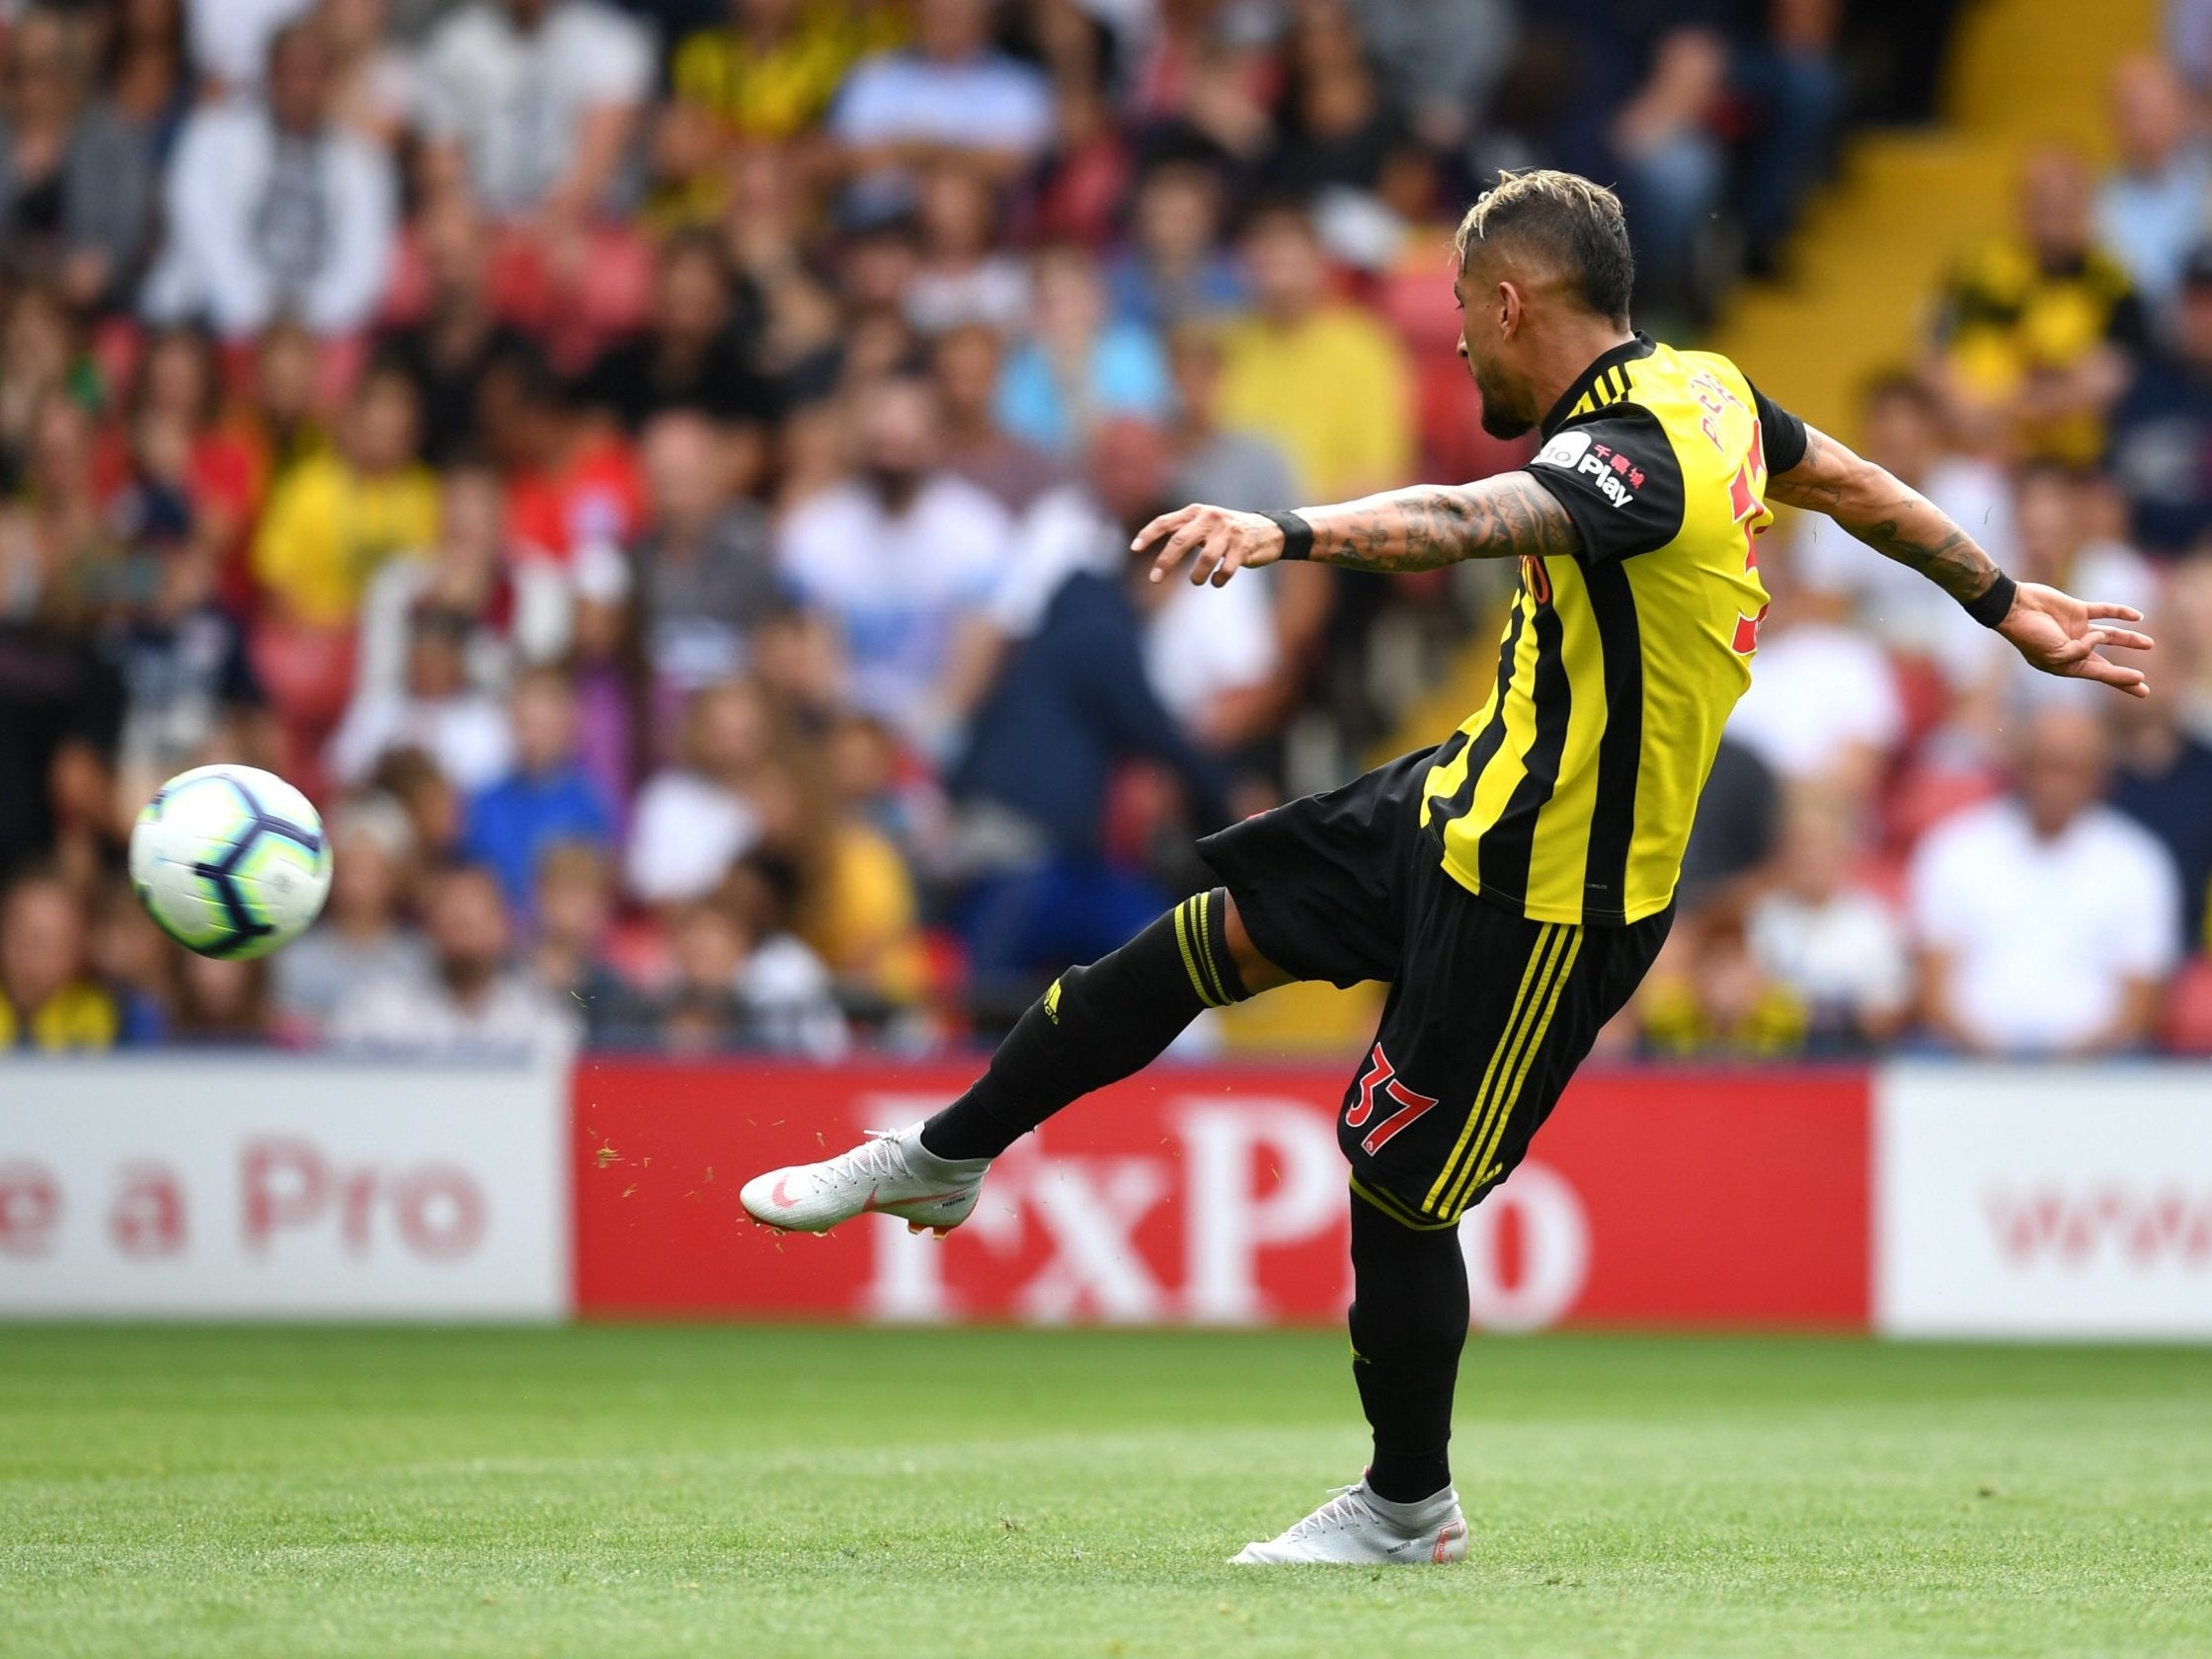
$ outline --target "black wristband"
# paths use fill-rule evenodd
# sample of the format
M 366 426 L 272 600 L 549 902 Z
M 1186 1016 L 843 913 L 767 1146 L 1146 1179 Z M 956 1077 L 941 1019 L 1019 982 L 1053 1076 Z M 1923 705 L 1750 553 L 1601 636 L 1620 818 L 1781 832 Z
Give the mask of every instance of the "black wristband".
M 1282 528 L 1285 540 L 1280 557 L 1285 560 L 1308 560 L 1313 544 L 1313 532 L 1309 523 L 1295 512 L 1278 512 L 1263 514 Z
M 1974 598 L 1962 602 L 1967 614 L 1985 627 L 1995 628 L 2003 623 L 2011 609 L 2016 590 L 2016 582 L 2000 570 L 1990 588 Z

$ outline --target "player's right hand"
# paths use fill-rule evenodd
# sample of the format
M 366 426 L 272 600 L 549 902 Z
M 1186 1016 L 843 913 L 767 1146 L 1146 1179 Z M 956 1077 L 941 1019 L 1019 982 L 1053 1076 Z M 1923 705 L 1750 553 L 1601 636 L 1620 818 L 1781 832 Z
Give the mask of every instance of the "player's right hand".
M 1284 531 L 1274 520 L 1258 514 L 1195 504 L 1155 517 L 1131 542 L 1132 551 L 1154 551 L 1149 581 L 1161 582 L 1196 551 L 1189 578 L 1193 585 L 1224 586 L 1238 569 L 1260 567 L 1278 560 L 1284 545 Z
M 2140 610 L 2110 602 L 2086 602 L 2051 587 L 2023 582 L 2017 586 L 2012 606 L 1998 630 L 2033 668 L 2055 675 L 2094 680 L 2136 697 L 2149 696 L 2148 680 L 2141 670 L 2116 664 L 2098 654 L 2101 647 L 2114 647 L 2143 651 L 2153 650 L 2153 638 L 2135 629 L 2109 626 L 2109 622 L 2141 622 Z

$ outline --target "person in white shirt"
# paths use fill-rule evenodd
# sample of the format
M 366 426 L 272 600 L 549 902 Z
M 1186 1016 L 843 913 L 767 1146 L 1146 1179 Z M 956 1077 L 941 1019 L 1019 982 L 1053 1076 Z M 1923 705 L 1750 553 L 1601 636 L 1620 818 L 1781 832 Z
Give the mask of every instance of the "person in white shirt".
M 166 195 L 169 246 L 145 281 L 141 308 L 157 324 L 207 318 L 226 339 L 248 338 L 277 317 L 290 317 L 321 337 L 349 336 L 366 326 L 384 290 L 395 236 L 397 184 L 387 155 L 330 120 L 330 56 L 315 24 L 303 21 L 279 28 L 270 43 L 266 93 L 203 108 L 187 120 L 172 160 Z
M 425 914 L 432 963 L 427 973 L 386 977 L 370 983 L 338 1012 L 329 1029 L 330 1042 L 338 1048 L 395 1054 L 514 1058 L 565 1054 L 577 1046 L 578 1022 L 513 963 L 511 925 L 497 877 L 484 867 L 461 865 L 442 870 L 432 885 Z
M 2169 854 L 2153 835 L 2099 800 L 2106 780 L 2106 734 L 2094 716 L 2075 706 L 2046 706 L 2031 719 L 2016 753 L 2014 793 L 1946 819 L 1924 839 L 1908 873 L 1910 921 L 1921 953 L 1921 1016 L 1932 1033 L 1948 1045 L 1976 1054 L 2092 1056 L 2139 1049 L 2154 1033 L 2164 987 L 2179 957 L 2177 879 Z
M 1909 1012 L 1913 987 L 1910 956 L 1903 926 L 1885 904 L 1849 880 L 1854 850 L 1854 804 L 1825 790 L 1809 787 L 1791 792 L 1786 805 L 1775 884 L 1752 905 L 1745 924 L 1750 955 L 1766 976 L 1786 988 L 1805 1009 L 1809 1043 L 1818 1050 L 1851 1050 L 1881 1044 L 1894 1035 Z
M 860 474 L 805 500 L 784 519 L 775 553 L 784 579 L 805 605 L 828 616 L 842 637 L 853 706 L 883 719 L 931 755 L 948 755 L 996 665 L 998 635 L 988 611 L 1012 560 L 1013 522 L 1001 505 L 984 490 L 936 466 L 937 405 L 927 381 L 891 376 L 858 392 Z
M 507 710 L 497 695 L 469 678 L 466 653 L 476 624 L 464 613 L 433 606 L 418 611 L 412 619 L 403 681 L 398 687 L 366 681 L 359 685 L 329 746 L 328 762 L 335 777 L 351 787 L 366 780 L 387 752 L 412 748 L 425 750 L 447 781 L 466 795 L 489 787 L 513 768 L 514 738 Z
M 956 161 L 994 183 L 1007 183 L 1030 165 L 1054 137 L 1055 111 L 1051 85 L 1038 70 L 995 51 L 990 45 L 988 0 L 916 0 L 913 47 L 871 55 L 853 68 L 830 111 L 830 130 L 864 198 L 891 201 L 910 186 L 905 170 L 938 160 Z
M 498 220 L 537 217 L 575 227 L 608 204 L 653 73 L 652 41 L 639 25 L 598 0 L 474 0 L 442 22 L 428 40 L 419 69 L 422 130 L 449 164 L 456 152 L 479 205 Z
M 1868 798 L 1905 734 L 1905 713 L 1892 663 L 1874 636 L 1824 617 L 1816 606 L 1798 604 L 1790 549 L 1761 558 L 1761 574 L 1774 602 L 1760 630 L 1751 683 L 1728 720 L 1727 735 L 1746 747 L 1785 781 L 1828 785 L 1858 801 Z
M 672 906 L 704 898 L 724 882 L 734 862 L 761 836 L 761 817 L 751 796 L 773 756 L 774 737 L 772 714 L 759 688 L 750 681 L 730 680 L 702 689 L 693 696 L 685 719 L 681 764 L 662 770 L 649 779 L 638 796 L 625 862 L 625 882 L 633 897 L 650 905 Z

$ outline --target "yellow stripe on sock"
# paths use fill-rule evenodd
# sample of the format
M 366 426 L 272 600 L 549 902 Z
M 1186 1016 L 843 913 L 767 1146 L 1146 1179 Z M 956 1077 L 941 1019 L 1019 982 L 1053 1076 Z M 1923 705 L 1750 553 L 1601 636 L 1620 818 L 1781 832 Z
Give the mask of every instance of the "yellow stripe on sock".
M 1529 993 L 1552 938 L 1554 923 L 1540 925 L 1506 1022 L 1459 1137 L 1422 1205 L 1423 1211 L 1434 1212 L 1474 1133 L 1521 1019 Z
M 1226 1006 L 1233 1000 L 1226 991 L 1225 981 L 1220 970 L 1211 942 L 1211 890 L 1197 895 L 1193 901 L 1197 908 L 1194 923 L 1197 944 L 1220 1005 Z
M 1209 994 L 1195 956 L 1189 936 L 1187 912 L 1191 907 L 1187 901 L 1177 906 L 1173 913 L 1178 946 L 1190 980 L 1203 1004 L 1209 1007 L 1218 1005 Z

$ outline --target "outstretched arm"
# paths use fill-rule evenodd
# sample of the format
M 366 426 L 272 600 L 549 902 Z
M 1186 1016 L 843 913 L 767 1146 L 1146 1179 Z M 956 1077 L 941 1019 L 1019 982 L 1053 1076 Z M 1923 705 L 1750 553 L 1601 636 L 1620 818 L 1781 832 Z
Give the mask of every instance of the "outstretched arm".
M 1308 557 L 1314 562 L 1367 571 L 1417 573 L 1469 558 L 1567 555 L 1579 550 L 1579 534 L 1555 496 L 1524 472 L 1513 472 L 1459 486 L 1424 485 L 1374 495 L 1343 504 L 1298 510 L 1313 533 Z M 1284 557 L 1286 531 L 1267 515 L 1194 504 L 1153 519 L 1132 540 L 1132 550 L 1156 549 L 1150 579 L 1161 582 L 1188 558 L 1192 584 L 1223 586 L 1240 569 L 1261 567 Z
M 1886 556 L 1922 574 L 1972 610 L 2006 578 L 1988 554 L 1941 510 L 1882 468 L 1808 425 L 1803 459 L 1768 480 L 1767 500 L 1828 515 L 1850 534 Z M 2107 623 L 2142 621 L 2141 613 L 2125 605 L 2080 600 L 2053 588 L 2021 582 L 2002 617 L 1988 619 L 2033 668 L 2056 675 L 2096 680 L 2136 696 L 2149 695 L 2143 672 L 2114 664 L 2097 653 L 2105 646 L 2149 651 L 2153 641 L 2141 632 Z

